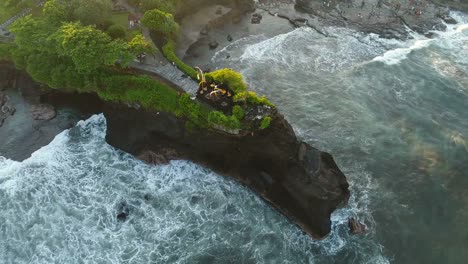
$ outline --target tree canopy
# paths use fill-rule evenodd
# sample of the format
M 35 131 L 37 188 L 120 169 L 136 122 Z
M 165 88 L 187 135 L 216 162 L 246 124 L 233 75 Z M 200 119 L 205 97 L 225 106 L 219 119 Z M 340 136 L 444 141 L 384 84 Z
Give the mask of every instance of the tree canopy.
M 50 0 L 45 3 L 43 11 L 45 16 L 48 16 L 49 22 L 56 23 L 63 22 L 80 21 L 84 25 L 100 25 L 110 18 L 112 7 L 112 2 L 109 0 L 70 0 L 66 1 L 56 0 Z
M 179 28 L 178 24 L 175 21 L 173 15 L 162 11 L 158 9 L 154 9 L 146 12 L 141 20 L 144 26 L 148 27 L 148 28 L 164 35 L 173 35 L 177 33 Z
M 49 18 L 57 18 L 57 16 L 45 16 L 38 18 L 27 16 L 13 23 L 11 30 L 15 35 L 15 45 L 12 49 L 12 58 L 18 67 L 26 69 L 34 79 L 45 83 L 53 87 L 85 87 L 89 85 L 93 85 L 97 76 L 103 72 L 105 67 L 117 65 L 126 66 L 131 60 L 143 50 L 149 52 L 151 46 L 143 37 L 137 37 L 129 43 L 120 39 L 114 40 L 108 35 L 92 26 L 86 26 L 78 22 L 65 22 L 61 24 L 55 24 L 50 22 Z M 52 8 L 47 10 L 57 10 Z

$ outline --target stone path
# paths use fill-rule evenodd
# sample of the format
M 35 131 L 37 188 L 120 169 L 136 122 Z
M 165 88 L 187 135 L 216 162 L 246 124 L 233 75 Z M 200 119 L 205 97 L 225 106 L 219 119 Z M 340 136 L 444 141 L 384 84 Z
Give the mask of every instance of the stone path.
M 136 60 L 130 64 L 131 67 L 156 75 L 156 78 L 160 79 L 165 80 L 174 84 L 190 95 L 195 96 L 198 89 L 198 83 L 189 77 L 170 62 L 159 52 L 158 52 L 152 56 L 148 56 L 144 59 L 143 63 L 140 63 Z M 126 8 L 128 12 L 135 14 L 142 18 L 143 14 L 128 4 L 126 0 L 118 0 L 117 3 L 122 6 Z M 142 33 L 146 40 L 156 46 L 151 38 L 149 29 L 142 26 Z
M 0 36 L 7 37 L 11 37 L 11 35 L 7 28 L 7 27 L 13 23 L 18 19 L 23 17 L 31 13 L 32 11 L 32 9 L 31 8 L 27 8 L 25 9 L 16 15 L 12 17 L 0 25 Z

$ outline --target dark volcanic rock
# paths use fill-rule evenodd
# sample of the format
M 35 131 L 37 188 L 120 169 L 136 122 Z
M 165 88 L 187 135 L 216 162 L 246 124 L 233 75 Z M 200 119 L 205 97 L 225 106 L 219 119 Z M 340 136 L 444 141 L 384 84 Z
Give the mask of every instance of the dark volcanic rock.
M 251 22 L 253 24 L 260 24 L 262 19 L 262 15 L 257 13 L 255 13 L 252 15 Z
M 122 212 L 117 215 L 117 219 L 120 221 L 124 221 L 126 220 L 128 215 L 126 213 Z
M 117 210 L 118 211 L 117 216 L 117 220 L 122 221 L 123 221 L 127 220 L 130 210 L 128 205 L 127 202 L 123 201 L 124 202 L 119 203 Z
M 212 49 L 216 49 L 219 45 L 219 43 L 217 41 L 213 40 L 214 41 L 210 41 L 209 44 L 209 48 Z
M 167 164 L 171 160 L 179 159 L 180 156 L 175 149 L 169 149 L 165 148 L 167 149 L 162 149 L 157 151 L 157 152 L 147 150 L 142 152 L 141 154 L 137 156 L 137 158 L 149 164 Z
M 348 0 L 344 1 L 332 0 L 296 0 L 296 7 L 297 9 L 324 19 L 324 23 L 331 25 L 349 27 L 365 32 L 370 32 L 379 34 L 385 37 L 393 37 L 402 38 L 407 36 L 406 26 L 417 32 L 422 33 L 435 29 L 445 29 L 440 17 L 444 17 L 449 21 L 453 21 L 448 18 L 448 9 L 424 0 L 419 1 L 411 0 L 390 1 L 386 0 Z
M 206 166 L 223 175 L 231 176 L 255 191 L 315 238 L 322 238 L 330 232 L 330 214 L 337 208 L 345 204 L 349 197 L 348 184 L 344 175 L 339 169 L 330 154 L 322 152 L 297 139 L 291 127 L 280 114 L 275 113 L 271 126 L 266 130 L 246 135 L 231 135 L 209 130 L 187 132 L 183 121 L 170 114 L 164 113 L 159 114 L 127 108 L 123 105 L 109 104 L 104 109 L 108 127 L 106 138 L 109 144 L 135 155 L 149 151 L 156 153 L 162 149 L 176 149 L 179 154 L 177 158 L 187 159 Z

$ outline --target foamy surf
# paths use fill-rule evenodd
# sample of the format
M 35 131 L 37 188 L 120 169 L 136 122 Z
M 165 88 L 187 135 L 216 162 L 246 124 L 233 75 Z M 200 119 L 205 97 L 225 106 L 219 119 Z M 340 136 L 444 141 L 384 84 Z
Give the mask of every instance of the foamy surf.
M 428 38 L 415 32 L 411 32 L 412 39 L 405 41 L 401 41 L 401 45 L 404 45 L 405 47 L 393 49 L 387 51 L 382 55 L 374 58 L 372 61 L 382 62 L 388 65 L 392 65 L 399 64 L 403 60 L 407 59 L 409 54 L 415 51 L 420 50 L 426 48 L 435 43 L 447 40 L 462 39 L 468 40 L 467 32 L 468 28 L 468 24 L 466 24 L 466 18 L 464 15 L 457 12 L 452 12 L 451 15 L 457 20 L 458 24 L 452 25 L 446 24 L 447 29 L 444 31 L 432 31 L 430 32 L 436 36 L 433 38 Z
M 332 234 L 323 241 L 314 241 L 250 191 L 236 183 L 190 162 L 178 161 L 162 166 L 149 166 L 120 151 L 114 149 L 105 142 L 106 121 L 103 115 L 95 115 L 75 127 L 60 134 L 48 145 L 35 152 L 30 158 L 20 163 L 0 158 L 0 202 L 2 206 L 0 213 L 0 236 L 7 239 L 0 239 L 0 258 L 3 263 L 204 263 L 271 263 L 280 259 L 287 263 L 320 263 L 320 259 L 332 257 L 345 249 L 349 241 L 344 220 L 349 213 L 346 209 L 335 214 Z M 126 222 L 117 221 L 116 215 L 124 206 L 130 212 Z

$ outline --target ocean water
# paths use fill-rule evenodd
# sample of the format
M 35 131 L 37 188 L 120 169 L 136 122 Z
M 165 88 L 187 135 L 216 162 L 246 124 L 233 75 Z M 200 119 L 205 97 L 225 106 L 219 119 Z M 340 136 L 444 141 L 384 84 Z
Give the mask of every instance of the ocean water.
M 309 29 L 300 29 L 272 38 L 254 36 L 235 42 L 213 56 L 213 63 L 219 67 L 231 67 L 242 71 L 251 87 L 258 92 L 269 96 L 286 116 L 302 139 L 333 154 L 350 182 L 352 194 L 349 205 L 332 214 L 332 233 L 322 241 L 313 240 L 251 192 L 237 183 L 190 162 L 178 161 L 162 166 L 149 166 L 105 143 L 106 120 L 103 115 L 97 115 L 58 135 L 53 142 L 34 153 L 29 159 L 20 163 L 0 157 L 0 263 L 333 263 L 465 263 L 468 258 L 468 191 L 468 26 L 468 18 L 460 13 L 453 13 L 460 23 L 430 39 L 415 34 L 409 41 L 388 40 L 343 29 L 328 29 L 334 37 L 326 38 Z M 368 226 L 368 234 L 361 236 L 349 235 L 346 220 L 351 216 L 357 217 Z M 130 213 L 126 221 L 118 221 L 116 216 L 121 210 Z

